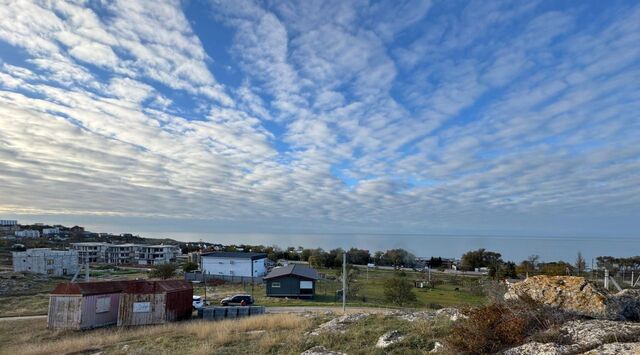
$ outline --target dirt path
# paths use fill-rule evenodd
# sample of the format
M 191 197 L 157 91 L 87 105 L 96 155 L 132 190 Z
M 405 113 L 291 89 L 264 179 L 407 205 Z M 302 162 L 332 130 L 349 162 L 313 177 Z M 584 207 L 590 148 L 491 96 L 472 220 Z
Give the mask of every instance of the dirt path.
M 292 306 L 290 307 L 266 307 L 266 313 L 270 314 L 285 313 L 295 313 L 318 312 L 326 312 L 330 311 L 336 313 L 342 313 L 342 307 L 316 306 Z M 386 314 L 390 313 L 394 311 L 394 309 L 383 308 L 363 307 L 347 307 L 346 309 L 347 313 L 367 313 Z
M 35 315 L 33 316 L 26 316 L 6 317 L 0 317 L 0 322 L 5 321 L 25 320 L 34 319 L 46 319 L 47 317 L 47 315 Z

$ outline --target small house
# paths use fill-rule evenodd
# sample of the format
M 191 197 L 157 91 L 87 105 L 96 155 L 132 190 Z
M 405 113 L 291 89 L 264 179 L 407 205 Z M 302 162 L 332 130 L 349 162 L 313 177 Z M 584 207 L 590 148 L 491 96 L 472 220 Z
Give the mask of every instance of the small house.
M 139 325 L 158 324 L 190 318 L 192 314 L 193 286 L 189 283 L 182 280 L 160 280 L 156 281 L 133 281 L 129 283 L 122 293 L 117 324 L 120 326 L 130 326 Z
M 284 267 L 275 268 L 263 279 L 266 283 L 266 292 L 268 297 L 286 297 L 313 298 L 315 294 L 316 282 L 319 278 L 318 273 L 313 269 L 305 265 L 297 264 L 290 264 Z
M 104 281 L 98 282 L 59 283 L 50 295 L 48 318 L 48 328 L 53 329 L 88 329 L 117 324 L 119 306 L 121 294 L 127 283 L 126 281 Z

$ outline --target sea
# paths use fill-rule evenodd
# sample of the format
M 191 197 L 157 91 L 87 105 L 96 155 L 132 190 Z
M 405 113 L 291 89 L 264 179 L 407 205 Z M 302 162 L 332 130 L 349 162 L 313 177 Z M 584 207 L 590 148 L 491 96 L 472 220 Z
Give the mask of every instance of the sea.
M 145 237 L 166 237 L 185 242 L 196 242 L 200 241 L 227 245 L 231 244 L 274 245 L 283 248 L 289 247 L 320 248 L 327 250 L 338 248 L 357 248 L 369 250 L 372 254 L 376 251 L 383 251 L 395 248 L 402 248 L 420 257 L 460 258 L 464 252 L 481 248 L 501 253 L 504 260 L 519 262 L 531 255 L 539 255 L 541 261 L 563 261 L 574 262 L 579 251 L 583 256 L 589 265 L 597 256 L 627 257 L 640 255 L 640 237 L 624 236 L 581 237 L 577 236 L 498 236 L 476 235 L 429 235 L 407 234 L 356 234 L 350 233 L 328 234 L 303 234 L 229 233 L 140 233 Z

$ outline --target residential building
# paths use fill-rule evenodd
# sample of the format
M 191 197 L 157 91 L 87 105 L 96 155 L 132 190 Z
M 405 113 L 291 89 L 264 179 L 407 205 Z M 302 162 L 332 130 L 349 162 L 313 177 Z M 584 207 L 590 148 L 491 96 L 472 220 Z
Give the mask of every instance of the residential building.
M 14 235 L 14 232 L 19 230 L 18 221 L 16 220 L 0 220 L 0 235 Z
M 30 249 L 23 252 L 13 252 L 13 268 L 14 272 L 27 272 L 43 274 L 54 276 L 74 275 L 79 269 L 78 256 L 78 252 L 73 250 L 66 251 L 58 250 L 52 250 L 48 248 L 36 248 Z
M 131 244 L 114 244 L 98 242 L 84 242 L 80 243 L 72 243 L 71 248 L 79 252 L 79 259 L 81 263 L 87 262 L 92 263 L 100 263 L 116 265 L 128 265 L 132 264 L 145 265 L 154 265 L 174 262 L 181 251 L 179 247 L 174 245 L 153 245 Z
M 266 294 L 270 297 L 286 297 L 313 298 L 315 294 L 315 284 L 319 277 L 318 273 L 313 269 L 305 265 L 299 264 L 289 264 L 288 266 L 273 268 L 264 279 L 266 283 Z
M 17 237 L 32 238 L 39 238 L 40 236 L 40 232 L 37 230 L 22 230 L 20 231 L 15 231 L 14 235 Z
M 0 220 L 0 226 L 4 226 L 2 227 L 9 226 L 16 226 L 18 225 L 18 221 L 16 220 Z
M 56 235 L 60 233 L 60 229 L 56 227 L 52 228 L 43 228 L 42 233 L 42 234 L 46 236 L 51 235 Z
M 210 253 L 205 253 L 201 254 L 202 265 L 201 265 L 203 273 L 209 275 L 228 276 L 261 277 L 266 274 L 265 262 L 267 255 L 263 253 L 237 252 L 214 252 Z

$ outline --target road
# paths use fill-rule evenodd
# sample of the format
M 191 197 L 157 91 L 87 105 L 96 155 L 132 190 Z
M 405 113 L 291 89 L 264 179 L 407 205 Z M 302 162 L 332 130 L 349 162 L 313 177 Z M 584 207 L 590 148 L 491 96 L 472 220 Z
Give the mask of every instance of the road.
M 342 307 L 322 306 L 292 306 L 290 307 L 266 307 L 266 313 L 271 314 L 297 313 L 318 312 L 327 312 L 342 313 Z M 367 307 L 347 307 L 347 313 L 356 313 L 360 312 L 364 313 L 387 314 L 393 312 L 395 309 Z M 0 322 L 23 320 L 46 319 L 48 315 L 36 315 L 34 316 L 1 317 L 0 318 Z

